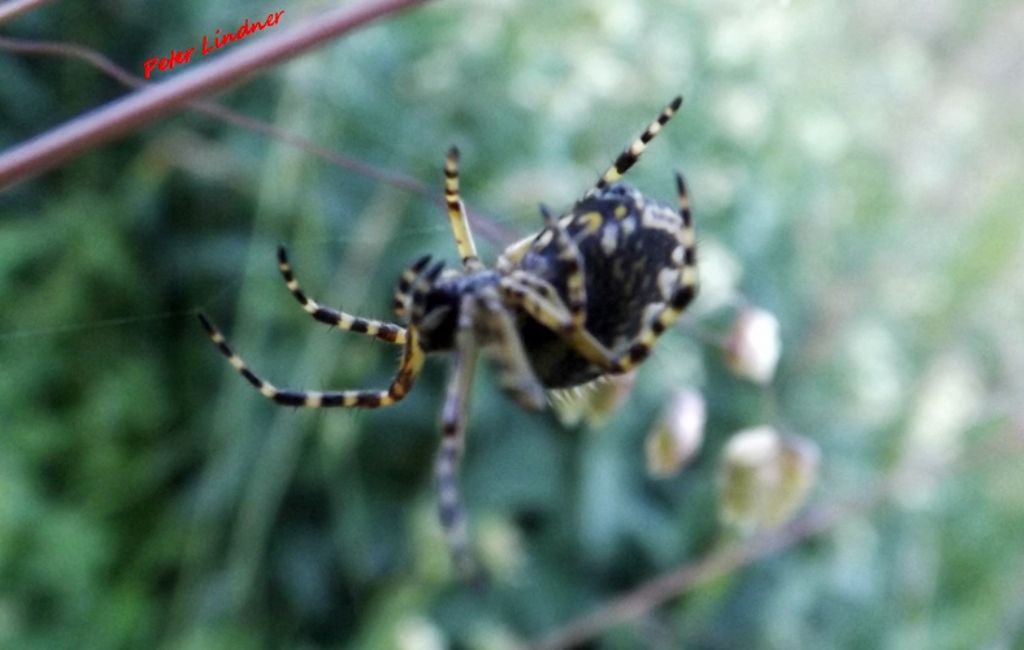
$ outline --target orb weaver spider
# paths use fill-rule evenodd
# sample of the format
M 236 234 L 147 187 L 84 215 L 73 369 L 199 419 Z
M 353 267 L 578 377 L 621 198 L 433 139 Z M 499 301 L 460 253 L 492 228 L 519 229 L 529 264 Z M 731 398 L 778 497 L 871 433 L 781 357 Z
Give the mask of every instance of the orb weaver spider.
M 479 259 L 459 190 L 459 151 L 452 146 L 444 164 L 444 196 L 462 267 L 447 270 L 427 254 L 401 274 L 394 296 L 394 310 L 406 326 L 363 318 L 323 306 L 306 295 L 296 279 L 284 247 L 278 248 L 278 265 L 289 291 L 315 320 L 404 347 L 399 369 L 386 390 L 301 391 L 281 389 L 256 375 L 230 347 L 222 333 L 200 312 L 199 317 L 210 338 L 237 371 L 264 396 L 278 404 L 311 408 L 340 407 L 375 408 L 396 404 L 408 394 L 421 371 L 427 352 L 450 352 L 452 367 L 441 414 L 442 437 L 434 469 L 440 520 L 456 567 L 467 576 L 474 571 L 457 477 L 464 442 L 467 403 L 478 351 L 488 352 L 496 363 L 502 388 L 522 407 L 539 410 L 546 402 L 545 390 L 579 386 L 604 375 L 626 373 L 649 356 L 655 341 L 675 322 L 697 291 L 696 243 L 684 178 L 677 173 L 678 210 L 647 199 L 632 187 L 617 182 L 679 108 L 683 98 L 676 97 L 567 213 L 557 219 L 542 205 L 543 229 L 506 248 L 492 270 Z

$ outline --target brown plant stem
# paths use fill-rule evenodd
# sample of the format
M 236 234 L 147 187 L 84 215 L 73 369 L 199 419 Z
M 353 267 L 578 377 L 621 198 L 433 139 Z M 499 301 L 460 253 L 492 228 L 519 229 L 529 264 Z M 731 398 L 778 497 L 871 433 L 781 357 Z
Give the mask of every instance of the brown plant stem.
M 883 501 L 887 491 L 881 488 L 868 495 L 837 505 L 819 507 L 782 529 L 761 535 L 747 542 L 734 544 L 654 578 L 628 593 L 604 604 L 587 614 L 550 633 L 532 647 L 538 650 L 552 650 L 574 647 L 597 636 L 609 628 L 635 619 L 670 600 L 803 540 L 828 531 L 854 514 L 865 512 Z
M 10 0 L 0 4 L 0 24 L 12 19 L 22 14 L 35 9 L 41 6 L 52 2 L 52 0 Z
M 356 28 L 382 17 L 425 2 L 427 0 L 367 0 L 363 2 L 342 7 L 311 18 L 286 31 L 270 35 L 249 45 L 241 45 L 211 62 L 185 72 L 165 82 L 146 87 L 125 97 L 86 113 L 0 154 L 0 190 L 53 167 L 82 152 L 131 132 L 200 96 L 224 89 L 238 83 L 263 69 L 292 58 Z
M 209 100 L 197 99 L 188 102 L 186 107 L 226 123 L 258 133 L 299 149 L 328 163 L 354 173 L 431 200 L 443 208 L 445 204 L 439 188 L 433 188 L 411 176 L 379 167 L 328 148 L 309 138 L 283 130 L 268 122 L 242 114 Z M 135 89 L 150 85 L 140 77 L 132 74 L 101 53 L 78 44 L 56 41 L 40 41 L 0 36 L 0 49 L 22 54 L 62 57 L 81 60 L 96 68 L 125 86 Z M 475 210 L 469 210 L 469 217 L 473 226 L 483 237 L 496 244 L 505 244 L 516 238 L 518 234 L 497 222 L 495 218 Z
M 336 166 L 406 191 L 430 198 L 437 198 L 424 183 L 412 177 L 380 168 L 325 147 L 308 138 L 282 130 L 269 123 L 243 114 L 209 100 L 197 99 L 186 103 L 188 108 L 235 126 L 253 131 L 303 150 Z M 38 41 L 0 36 L 0 49 L 16 53 L 71 58 L 82 60 L 103 72 L 120 83 L 134 89 L 151 85 L 139 77 L 130 73 L 101 53 L 76 44 L 56 41 Z M 442 206 L 444 199 L 438 199 Z

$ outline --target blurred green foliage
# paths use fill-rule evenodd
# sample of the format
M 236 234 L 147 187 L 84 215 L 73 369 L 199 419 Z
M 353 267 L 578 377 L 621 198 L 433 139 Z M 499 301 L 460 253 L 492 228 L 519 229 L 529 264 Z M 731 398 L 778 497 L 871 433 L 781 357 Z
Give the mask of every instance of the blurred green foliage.
M 395 367 L 394 349 L 315 326 L 280 286 L 272 249 L 286 241 L 305 287 L 322 302 L 380 318 L 388 314 L 393 278 L 423 252 L 456 259 L 443 212 L 427 200 L 330 166 L 303 151 L 196 114 L 181 113 L 0 194 L 0 534 L 0 646 L 22 648 L 505 647 L 533 639 L 671 567 L 701 558 L 722 544 L 714 498 L 718 452 L 732 431 L 767 423 L 817 441 L 823 466 L 813 500 L 826 507 L 916 466 L 934 468 L 896 484 L 885 506 L 852 516 L 830 533 L 728 575 L 600 638 L 599 647 L 765 647 L 1020 648 L 1024 640 L 1024 466 L 1005 435 L 1020 426 L 1024 384 L 1024 220 L 1020 146 L 1024 138 L 1024 11 L 1013 0 L 886 3 L 830 0 L 617 3 L 604 0 L 496 1 L 435 3 L 367 28 L 220 96 L 218 101 L 365 161 L 439 185 L 442 154 L 453 141 L 463 149 L 463 191 L 471 207 L 516 235 L 538 228 L 537 202 L 564 210 L 670 97 L 685 94 L 684 108 L 629 176 L 646 194 L 672 200 L 674 168 L 688 174 L 701 239 L 703 294 L 681 327 L 660 343 L 624 406 L 602 426 L 563 428 L 552 414 L 524 414 L 499 393 L 489 370 L 477 375 L 462 482 L 478 549 L 495 579 L 482 595 L 453 580 L 434 514 L 431 474 L 446 364 L 438 358 L 402 405 L 375 412 L 299 412 L 267 404 L 212 350 L 191 313 L 199 305 L 217 319 L 255 369 L 280 385 L 311 388 L 383 386 Z M 110 2 L 49 5 L 1 27 L 6 35 L 80 43 L 104 53 L 138 75 L 146 58 L 198 44 L 204 35 L 286 7 L 280 30 L 319 10 L 323 3 Z M 12 145 L 125 92 L 81 61 L 5 54 L 0 57 L 0 141 Z M 644 472 L 644 439 L 674 389 L 698 386 L 708 401 L 707 440 L 697 460 L 675 479 L 655 480 Z M 727 330 L 737 300 L 768 308 L 782 323 L 783 358 L 774 384 L 764 390 L 732 376 L 713 342 Z M 490 261 L 509 241 L 479 241 Z

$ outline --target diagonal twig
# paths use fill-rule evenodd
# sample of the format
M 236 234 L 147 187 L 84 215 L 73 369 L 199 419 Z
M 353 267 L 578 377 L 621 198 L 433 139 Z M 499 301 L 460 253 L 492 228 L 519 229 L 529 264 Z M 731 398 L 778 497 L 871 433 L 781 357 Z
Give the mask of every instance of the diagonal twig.
M 887 492 L 884 488 L 841 504 L 819 507 L 782 529 L 759 536 L 747 542 L 733 545 L 712 553 L 698 561 L 687 564 L 653 579 L 630 592 L 606 603 L 589 613 L 550 633 L 531 647 L 537 650 L 556 650 L 574 647 L 597 636 L 611 627 L 636 619 L 656 607 L 678 596 L 806 539 L 828 531 L 854 514 L 864 512 L 882 502 Z
M 153 85 L 80 116 L 0 154 L 0 189 L 51 168 L 84 151 L 128 133 L 178 108 L 193 99 L 234 85 L 264 69 L 299 55 L 345 33 L 379 18 L 424 3 L 428 0 L 367 0 L 333 10 L 311 18 L 286 31 L 268 36 L 250 45 L 241 45 L 212 62 L 185 72 L 168 81 Z
M 0 4 L 0 24 L 1 24 L 31 10 L 35 9 L 52 1 L 53 0 L 9 0 Z
M 235 126 L 247 129 L 300 149 L 331 164 L 354 173 L 431 200 L 442 207 L 446 204 L 439 191 L 411 176 L 379 167 L 324 146 L 307 137 L 286 131 L 268 122 L 242 114 L 209 100 L 195 99 L 187 103 L 188 108 Z M 41 41 L 0 36 L 0 49 L 22 54 L 53 56 L 82 60 L 125 86 L 135 89 L 150 85 L 140 77 L 132 74 L 101 53 L 77 44 L 58 41 Z M 471 208 L 468 214 L 474 228 L 485 238 L 497 244 L 507 243 L 517 237 L 517 233 L 499 223 L 491 216 Z
M 253 131 L 303 150 L 336 166 L 408 192 L 430 198 L 437 198 L 425 184 L 410 176 L 381 168 L 325 147 L 306 137 L 285 131 L 268 122 L 242 114 L 209 100 L 195 99 L 185 104 L 188 108 L 233 125 Z M 0 49 L 21 54 L 52 56 L 78 59 L 86 62 L 127 87 L 134 89 L 153 85 L 132 74 L 101 53 L 78 44 L 58 41 L 41 41 L 0 36 Z M 443 206 L 443 199 L 437 199 Z

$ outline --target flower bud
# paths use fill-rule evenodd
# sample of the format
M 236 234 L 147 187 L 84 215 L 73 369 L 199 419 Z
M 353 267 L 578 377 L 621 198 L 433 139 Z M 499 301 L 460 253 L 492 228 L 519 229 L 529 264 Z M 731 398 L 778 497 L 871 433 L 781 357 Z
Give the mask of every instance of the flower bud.
M 816 481 L 820 455 L 817 445 L 808 439 L 794 436 L 782 436 L 772 427 L 762 426 L 736 432 L 723 449 L 719 482 L 719 514 L 723 523 L 744 533 L 781 526 L 793 516 L 805 502 L 810 491 Z
M 736 319 L 725 346 L 726 360 L 731 369 L 738 375 L 760 384 L 771 383 L 781 353 L 780 324 L 772 313 L 756 307 L 747 307 L 742 310 Z
M 657 425 L 651 430 L 646 439 L 646 450 L 648 474 L 657 478 L 665 478 L 675 475 L 696 455 L 703 443 L 706 414 L 705 402 L 701 394 L 693 389 L 685 389 L 677 392 L 670 402 L 666 411 Z

